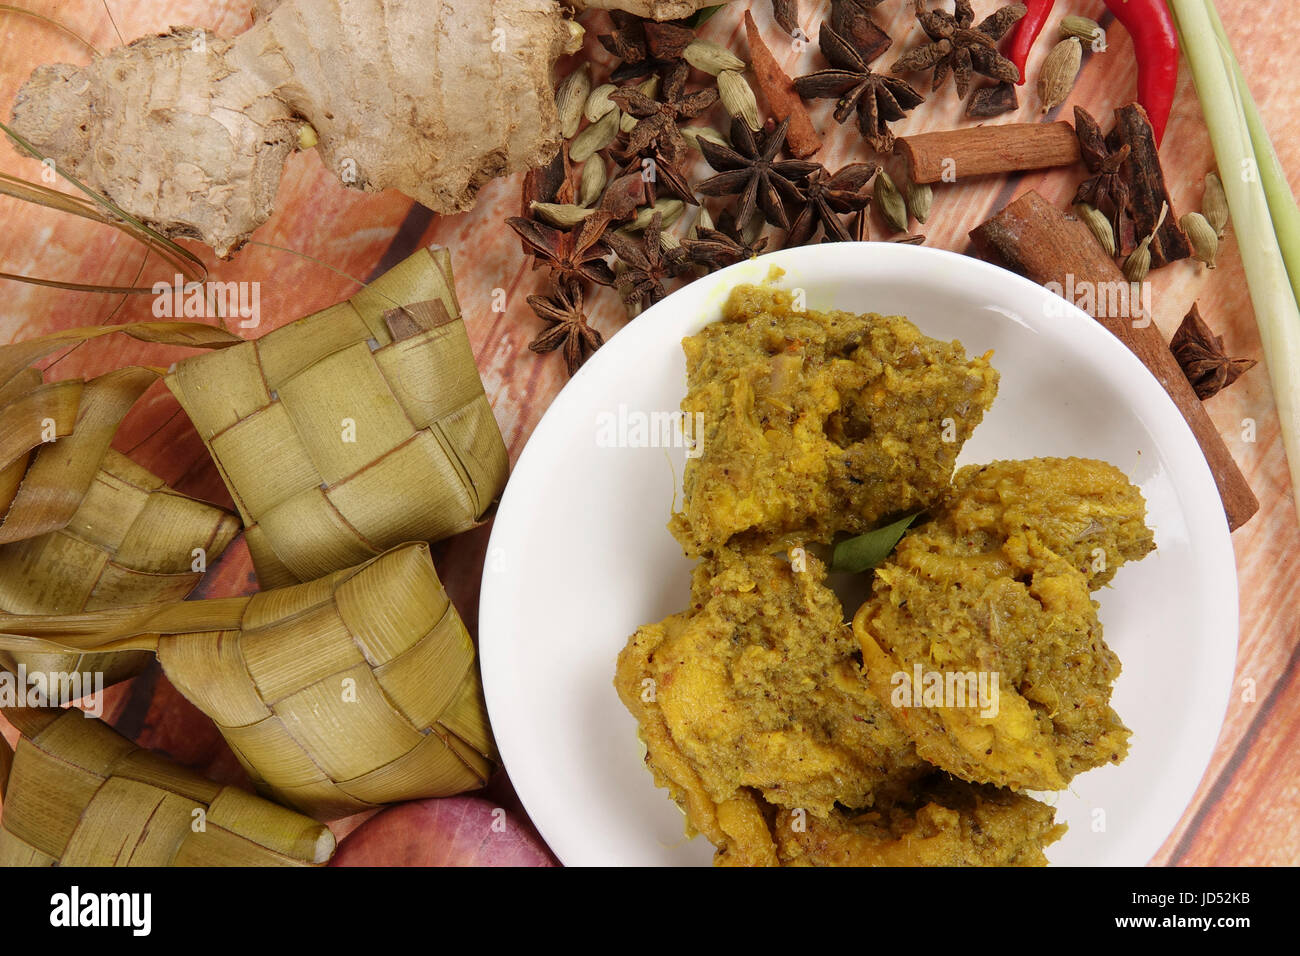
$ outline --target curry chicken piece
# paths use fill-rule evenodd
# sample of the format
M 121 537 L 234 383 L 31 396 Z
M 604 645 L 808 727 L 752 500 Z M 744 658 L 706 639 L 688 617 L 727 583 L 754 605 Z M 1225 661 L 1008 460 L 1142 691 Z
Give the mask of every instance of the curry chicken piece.
M 690 610 L 637 630 L 619 657 L 616 686 L 625 704 L 638 719 L 650 769 L 685 810 L 690 824 L 720 847 L 720 861 L 773 862 L 765 825 L 757 798 L 778 807 L 798 808 L 817 818 L 828 817 L 836 803 L 857 807 L 871 805 L 879 794 L 903 790 L 926 770 L 905 733 L 861 678 L 853 640 L 837 597 L 824 584 L 825 568 L 813 555 L 806 556 L 806 570 L 796 571 L 782 557 L 725 551 L 695 569 Z
M 1051 808 L 1020 791 L 1063 789 L 1078 772 L 1125 757 L 1129 733 L 1108 703 L 1120 662 L 1104 641 L 1092 592 L 1154 547 L 1141 493 L 1104 461 L 1041 459 L 967 467 L 953 475 L 956 457 L 996 395 L 997 377 L 986 356 L 968 359 L 960 343 L 928 339 L 903 317 L 802 310 L 786 292 L 743 285 L 732 291 L 723 319 L 684 341 L 690 390 L 681 408 L 702 425 L 700 456 L 687 462 L 684 505 L 669 525 L 688 555 L 699 557 L 687 610 L 638 629 L 619 656 L 616 689 L 638 723 L 649 770 L 686 813 L 688 832 L 701 832 L 715 845 L 720 865 L 1038 865 L 1063 831 Z M 805 551 L 796 563 L 772 553 L 794 545 L 827 545 L 839 534 L 871 531 L 900 514 L 927 513 L 874 572 L 872 594 L 848 626 L 821 562 Z M 897 699 L 900 678 L 917 672 L 976 677 L 976 700 Z
M 1120 660 L 1105 642 L 1091 590 L 1101 586 L 1127 561 L 1140 559 L 1154 547 L 1141 494 L 1118 469 L 1102 462 L 1073 459 L 1036 459 L 966 467 L 957 474 L 953 489 L 930 521 L 911 530 L 876 572 L 872 595 L 855 616 L 853 628 L 862 650 L 866 677 L 879 696 L 892 701 L 900 686 L 892 675 L 936 672 L 997 675 L 996 713 L 974 707 L 935 706 L 913 699 L 894 711 L 924 759 L 963 779 L 1017 789 L 1060 790 L 1078 773 L 1126 757 L 1130 732 L 1110 705 L 1112 685 L 1120 672 Z
M 1048 863 L 1043 849 L 1064 835 L 1066 826 L 1054 822 L 1054 808 L 1025 795 L 985 785 L 969 784 L 940 773 L 922 782 L 911 796 L 862 812 L 837 810 L 825 820 L 795 818 L 786 812 L 775 814 L 771 827 L 776 841 L 778 858 L 784 866 L 1040 866 Z
M 780 545 L 829 539 L 838 531 L 860 533 L 874 528 L 883 517 L 928 507 L 947 490 L 958 454 L 996 395 L 997 375 L 986 357 L 968 358 L 961 344 L 928 338 L 904 317 L 797 309 L 790 293 L 748 284 L 732 291 L 722 319 L 683 341 L 688 371 L 688 393 L 681 406 L 690 421 L 702 421 L 700 455 L 685 464 L 683 509 L 669 526 L 689 555 L 704 555 L 727 545 Z

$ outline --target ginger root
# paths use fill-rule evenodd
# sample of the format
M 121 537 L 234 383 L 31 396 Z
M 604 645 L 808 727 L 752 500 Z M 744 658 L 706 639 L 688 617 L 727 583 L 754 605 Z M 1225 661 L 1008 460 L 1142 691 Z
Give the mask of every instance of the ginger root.
M 469 209 L 480 187 L 493 178 L 541 165 L 553 158 L 561 141 L 550 73 L 555 59 L 578 48 L 581 29 L 564 18 L 556 0 L 281 0 L 259 6 L 266 15 L 238 38 L 227 39 L 187 26 L 116 49 L 85 67 L 46 65 L 35 70 L 15 100 L 12 126 L 42 155 L 168 236 L 201 239 L 224 257 L 240 246 L 271 213 L 285 157 L 298 146 L 305 121 L 316 133 L 321 160 L 346 185 L 370 191 L 395 188 L 439 213 Z
M 569 5 L 579 10 L 590 9 L 619 10 L 644 18 L 660 21 L 674 20 L 684 18 L 707 6 L 728 2 L 728 0 L 565 0 Z

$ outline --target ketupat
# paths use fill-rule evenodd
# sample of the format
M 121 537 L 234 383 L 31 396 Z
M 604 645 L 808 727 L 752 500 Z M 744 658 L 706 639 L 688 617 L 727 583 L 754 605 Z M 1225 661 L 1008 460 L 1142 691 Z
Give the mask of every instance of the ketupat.
M 492 178 L 542 165 L 553 157 L 561 141 L 550 73 L 554 60 L 578 47 L 582 30 L 564 18 L 556 0 L 462 0 L 280 0 L 246 32 L 231 40 L 194 27 L 177 27 L 167 34 L 145 37 L 96 59 L 89 66 L 49 65 L 36 69 L 15 100 L 13 126 L 41 155 L 168 236 L 198 238 L 224 256 L 240 246 L 271 213 L 284 161 L 299 144 L 305 120 L 315 132 L 322 162 L 346 185 L 373 191 L 394 187 L 438 213 L 469 209 L 480 187 Z
M 124 415 L 144 391 L 160 376 L 160 370 L 133 366 L 121 368 L 87 381 L 76 378 L 47 382 L 33 363 L 61 349 L 120 333 L 141 341 L 198 348 L 226 348 L 243 342 L 239 337 L 219 327 L 187 322 L 148 322 L 74 328 L 0 346 L 0 516 L 0 544 L 17 541 L 63 528 L 79 508 Z
M 125 367 L 86 381 L 76 377 L 47 383 L 41 370 L 30 364 L 59 349 L 120 331 L 144 341 L 212 348 L 227 347 L 240 341 L 236 336 L 211 326 L 176 322 L 72 329 L 0 347 L 0 568 L 0 611 L 19 613 L 70 613 L 101 607 L 182 598 L 196 585 L 202 570 L 194 567 L 196 547 L 203 549 L 203 564 L 219 555 L 238 530 L 238 523 L 225 511 L 172 492 L 163 482 L 109 447 L 119 425 L 139 396 L 160 377 L 160 369 Z M 25 665 L 29 671 L 101 672 L 105 684 L 129 677 L 149 662 L 148 654 L 119 654 L 111 659 L 84 654 L 0 655 L 0 666 Z
M 1076 774 L 1108 762 L 1119 763 L 1127 753 L 1129 732 L 1109 703 L 1112 685 L 1120 671 L 1120 660 L 1104 641 L 1091 590 L 1103 585 L 1125 561 L 1139 560 L 1154 547 L 1141 494 L 1118 469 L 1103 462 L 1074 459 L 1036 459 L 966 467 L 955 476 L 953 491 L 931 520 L 907 533 L 889 560 L 876 569 L 872 596 L 856 613 L 852 627 L 862 649 L 864 673 L 873 690 L 885 700 L 908 689 L 894 680 L 901 673 L 911 685 L 914 673 L 998 675 L 994 708 L 955 706 L 948 700 L 931 704 L 918 686 L 895 712 L 922 757 L 962 779 L 1018 789 L 1062 790 Z
M 331 831 L 316 821 L 230 786 L 220 785 L 139 747 L 102 722 L 75 710 L 10 708 L 3 713 L 23 732 L 15 753 L 0 739 L 0 793 L 3 797 L 3 815 L 0 819 L 0 866 L 301 866 L 325 864 L 336 845 Z
M 17 614 L 68 613 L 186 598 L 202 577 L 202 568 L 218 558 L 239 530 L 239 522 L 227 511 L 175 492 L 152 473 L 110 448 L 72 519 L 62 529 L 0 546 L 0 611 Z M 105 686 L 135 675 L 153 659 L 145 651 L 108 655 L 84 654 L 10 654 L 0 651 L 0 665 L 16 672 L 20 664 L 29 672 L 99 673 Z M 196 567 L 196 551 L 202 560 Z
M 11 543 L 64 528 L 80 505 L 123 417 L 140 396 L 158 377 L 158 371 L 140 367 L 121 368 L 87 381 L 68 379 L 46 383 L 40 370 L 28 367 L 16 370 L 0 389 L 4 415 L 4 428 L 0 440 L 0 452 L 3 518 L 0 522 L 0 543 Z M 5 348 L 6 356 L 21 348 L 21 344 Z
M 506 450 L 475 363 L 456 297 L 448 251 L 421 249 L 345 302 L 232 348 L 180 362 L 166 380 L 209 449 L 244 520 L 249 548 L 263 589 L 307 581 L 366 560 L 404 541 L 439 540 L 475 526 L 499 496 L 509 471 Z
M 178 690 L 213 720 L 260 790 L 282 803 L 325 820 L 391 802 L 463 792 L 483 786 L 496 763 L 472 641 L 438 580 L 427 545 L 410 543 L 365 564 L 306 584 L 239 597 L 115 609 L 74 615 L 0 615 L 0 648 L 16 651 L 156 651 L 165 673 Z
M 873 529 L 884 518 L 928 507 L 946 491 L 958 453 L 996 395 L 997 375 L 985 356 L 968 359 L 960 343 L 930 339 L 904 317 L 797 309 L 789 292 L 747 284 L 732 291 L 721 319 L 685 341 L 689 391 L 681 406 L 690 421 L 702 421 L 701 455 L 686 462 L 683 509 L 669 526 L 689 555 L 707 554 L 726 544 L 828 542 L 835 532 L 861 533 Z

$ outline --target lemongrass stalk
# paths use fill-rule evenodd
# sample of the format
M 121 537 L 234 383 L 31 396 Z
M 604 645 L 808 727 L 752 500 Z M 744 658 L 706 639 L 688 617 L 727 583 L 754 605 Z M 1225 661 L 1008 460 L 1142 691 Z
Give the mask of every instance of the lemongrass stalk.
M 1295 297 L 1300 303 L 1300 209 L 1295 200 L 1260 113 L 1236 58 L 1216 9 L 1211 5 L 1207 8 L 1212 18 L 1222 54 L 1232 69 L 1251 139 L 1270 213 Z
M 1293 493 L 1300 493 L 1300 308 L 1292 289 L 1265 192 L 1258 176 L 1243 175 L 1243 171 L 1259 167 L 1231 62 L 1215 33 L 1209 0 L 1169 0 L 1202 108 L 1225 189 L 1273 391 L 1292 480 Z

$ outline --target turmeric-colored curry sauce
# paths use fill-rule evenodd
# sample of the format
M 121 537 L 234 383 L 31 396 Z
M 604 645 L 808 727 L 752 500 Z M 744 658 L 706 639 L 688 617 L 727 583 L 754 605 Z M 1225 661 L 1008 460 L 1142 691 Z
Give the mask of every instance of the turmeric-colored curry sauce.
M 1113 465 L 1084 459 L 1036 459 L 954 469 L 957 455 L 996 395 L 997 375 L 986 356 L 968 358 L 960 343 L 929 339 L 904 317 L 801 310 L 790 294 L 759 285 L 735 288 L 720 320 L 685 341 L 689 389 L 682 409 L 704 424 L 698 456 L 687 463 L 683 508 L 669 524 L 687 554 L 698 559 L 687 609 L 637 630 L 619 656 L 615 686 L 637 721 L 652 775 L 686 813 L 688 831 L 710 839 L 719 865 L 1042 865 L 1045 848 L 1064 833 L 1051 808 L 1024 791 L 1062 789 L 1076 773 L 1125 758 L 1128 732 L 1108 702 L 1120 662 L 1104 642 L 1091 593 L 1154 547 L 1141 493 Z M 873 576 L 871 595 L 848 623 L 817 553 L 840 535 L 867 532 L 895 515 L 925 512 Z

